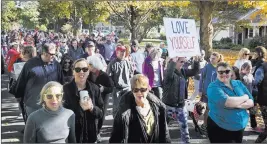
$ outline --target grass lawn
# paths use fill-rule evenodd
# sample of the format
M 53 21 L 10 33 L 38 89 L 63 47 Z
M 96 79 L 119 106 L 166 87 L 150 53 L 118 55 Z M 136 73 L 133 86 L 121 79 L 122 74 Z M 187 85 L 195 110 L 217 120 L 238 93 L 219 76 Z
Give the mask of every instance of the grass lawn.
M 158 39 L 143 39 L 141 43 L 140 44 L 141 47 L 143 47 L 147 44 L 145 43 L 149 43 L 149 42 L 154 44 L 155 46 L 159 46 L 160 42 L 162 42 L 162 40 Z M 130 40 L 126 39 L 119 39 L 125 43 L 123 44 L 128 44 L 129 45 L 130 44 Z

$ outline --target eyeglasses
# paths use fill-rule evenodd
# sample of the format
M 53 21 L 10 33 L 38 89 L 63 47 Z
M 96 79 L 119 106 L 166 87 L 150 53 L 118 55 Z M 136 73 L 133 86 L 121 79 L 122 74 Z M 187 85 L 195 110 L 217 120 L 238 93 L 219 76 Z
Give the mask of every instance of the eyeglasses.
M 140 92 L 138 91 L 142 92 L 142 93 L 147 91 L 147 88 L 134 88 L 133 92 L 136 93 Z
M 48 99 L 52 99 L 54 97 L 58 98 L 56 99 L 60 99 L 64 96 L 63 95 L 62 93 L 58 94 L 45 94 L 46 98 Z
M 221 76 L 223 73 L 228 74 L 232 71 L 230 70 L 227 70 L 223 71 L 217 71 Z
M 251 55 L 249 53 L 247 54 L 243 54 L 247 56 L 247 55 Z
M 57 55 L 49 52 L 48 52 L 46 53 L 49 54 L 50 56 L 54 56 Z
M 77 67 L 73 69 L 76 70 L 74 71 L 78 73 L 82 71 L 81 70 L 84 72 L 87 72 L 89 70 L 88 67 L 85 67 L 81 68 Z

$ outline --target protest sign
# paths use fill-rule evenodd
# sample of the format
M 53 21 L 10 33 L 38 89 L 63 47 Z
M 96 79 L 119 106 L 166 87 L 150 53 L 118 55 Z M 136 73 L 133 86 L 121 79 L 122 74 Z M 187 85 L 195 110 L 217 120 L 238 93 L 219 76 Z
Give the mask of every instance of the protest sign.
M 200 56 L 200 50 L 198 36 L 196 28 L 195 20 L 191 19 L 186 19 L 168 18 L 163 18 L 166 35 L 166 38 L 168 46 L 168 51 L 169 55 L 171 58 L 176 56 L 183 57 Z

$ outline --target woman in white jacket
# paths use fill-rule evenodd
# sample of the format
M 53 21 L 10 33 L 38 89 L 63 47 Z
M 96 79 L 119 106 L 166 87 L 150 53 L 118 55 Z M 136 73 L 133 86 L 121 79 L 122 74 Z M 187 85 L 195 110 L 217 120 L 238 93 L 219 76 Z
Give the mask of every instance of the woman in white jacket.
M 242 48 L 239 52 L 238 57 L 238 61 L 237 59 L 234 65 L 235 66 L 240 70 L 242 65 L 247 62 L 250 64 L 251 64 L 251 61 L 249 60 L 250 50 L 247 48 Z

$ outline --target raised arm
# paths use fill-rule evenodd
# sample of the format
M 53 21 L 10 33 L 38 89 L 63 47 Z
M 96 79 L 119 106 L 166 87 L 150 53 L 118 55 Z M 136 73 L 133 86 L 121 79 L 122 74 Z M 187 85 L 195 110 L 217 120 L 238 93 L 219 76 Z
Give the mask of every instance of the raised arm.
M 200 64 L 199 61 L 194 61 L 192 65 L 193 65 L 193 68 L 191 69 L 185 69 L 185 73 L 186 77 L 190 77 L 194 76 L 198 73 L 200 68 Z
M 168 64 L 164 78 L 166 81 L 172 80 L 173 78 L 174 73 L 176 65 L 176 59 L 175 61 L 172 57 L 172 59 L 170 59 L 169 64 Z

